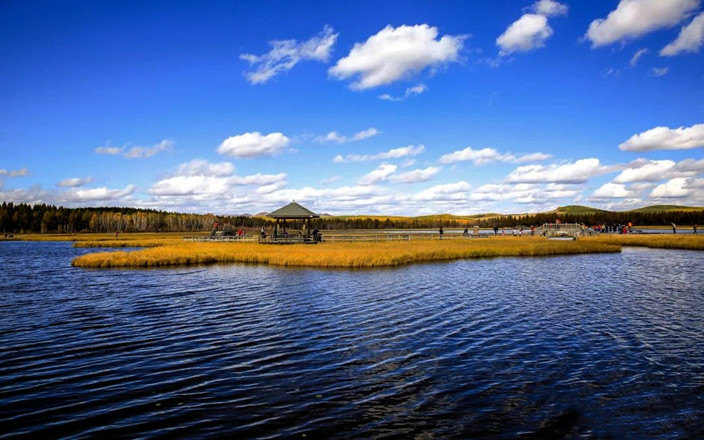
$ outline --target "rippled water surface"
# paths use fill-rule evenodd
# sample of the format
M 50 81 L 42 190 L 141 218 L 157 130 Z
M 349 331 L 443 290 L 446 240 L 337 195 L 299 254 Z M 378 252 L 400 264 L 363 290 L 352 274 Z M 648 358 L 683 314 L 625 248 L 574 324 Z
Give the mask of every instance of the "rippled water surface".
M 107 436 L 273 438 L 586 438 L 704 438 L 704 296 L 703 253 L 688 251 L 625 249 L 623 253 L 543 258 L 473 260 L 372 270 L 324 270 L 235 265 L 153 270 L 88 270 L 69 267 L 73 257 L 91 250 L 72 249 L 68 243 L 0 243 L 0 438 L 26 435 L 33 438 Z

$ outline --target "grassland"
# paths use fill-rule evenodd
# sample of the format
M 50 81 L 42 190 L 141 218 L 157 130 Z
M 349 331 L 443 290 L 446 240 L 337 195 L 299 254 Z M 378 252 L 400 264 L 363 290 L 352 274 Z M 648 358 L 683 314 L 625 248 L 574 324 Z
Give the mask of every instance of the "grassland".
M 540 256 L 611 252 L 620 252 L 620 244 L 591 241 L 553 241 L 538 237 L 516 239 L 507 237 L 476 240 L 447 240 L 370 243 L 325 243 L 317 245 L 295 245 L 281 246 L 252 243 L 186 243 L 172 244 L 129 252 L 122 251 L 87 254 L 73 260 L 73 266 L 102 268 L 117 267 L 156 267 L 180 265 L 222 263 L 254 263 L 284 266 L 335 267 L 372 267 L 395 266 L 424 261 L 442 261 L 471 258 L 485 258 L 511 256 Z
M 680 234 L 674 235 L 670 234 L 656 235 L 627 234 L 623 235 L 618 234 L 614 235 L 609 234 L 598 236 L 582 238 L 578 241 L 597 243 L 611 244 L 623 246 L 641 247 L 671 249 L 700 250 L 704 250 L 704 234 L 700 235 L 695 235 L 691 234 Z

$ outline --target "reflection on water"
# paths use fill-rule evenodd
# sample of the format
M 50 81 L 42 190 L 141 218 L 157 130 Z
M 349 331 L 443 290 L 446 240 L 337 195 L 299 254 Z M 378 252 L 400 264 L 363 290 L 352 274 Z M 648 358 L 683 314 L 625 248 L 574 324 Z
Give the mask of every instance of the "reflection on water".
M 237 265 L 138 271 L 76 269 L 69 266 L 72 257 L 92 250 L 73 249 L 66 243 L 1 243 L 0 287 L 0 439 L 25 434 L 38 438 L 65 436 L 191 436 L 348 438 L 433 436 L 443 438 L 680 438 L 704 436 L 704 281 L 701 252 L 626 249 L 623 253 L 544 258 L 473 260 L 376 270 L 316 270 Z

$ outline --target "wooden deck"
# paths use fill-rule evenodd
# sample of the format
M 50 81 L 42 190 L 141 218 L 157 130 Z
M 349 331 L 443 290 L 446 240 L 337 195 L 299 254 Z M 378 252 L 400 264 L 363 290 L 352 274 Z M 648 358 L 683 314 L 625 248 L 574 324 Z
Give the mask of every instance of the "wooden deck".
M 322 242 L 381 242 L 443 240 L 468 240 L 489 238 L 489 234 L 468 235 L 458 234 L 446 234 L 416 233 L 402 234 L 396 233 L 392 234 L 344 233 L 339 234 L 322 234 Z M 312 236 L 304 235 L 279 236 L 275 237 L 268 235 L 265 239 L 258 236 L 246 235 L 241 237 L 233 236 L 187 236 L 183 237 L 183 241 L 198 242 L 245 243 L 280 244 L 316 244 Z

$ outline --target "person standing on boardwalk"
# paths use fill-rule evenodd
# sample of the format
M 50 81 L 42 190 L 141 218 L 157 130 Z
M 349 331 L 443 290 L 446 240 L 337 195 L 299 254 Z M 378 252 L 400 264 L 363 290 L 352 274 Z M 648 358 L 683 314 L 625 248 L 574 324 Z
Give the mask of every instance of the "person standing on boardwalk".
M 498 226 L 494 226 L 494 228 L 493 228 L 495 236 L 498 235 L 498 228 L 499 230 Z
M 693 234 L 697 234 L 698 226 L 699 225 L 695 224 L 693 226 Z
M 672 223 L 671 223 L 673 231 L 673 234 L 676 234 L 676 226 L 674 222 Z
M 444 232 L 442 226 L 440 226 L 439 230 L 439 234 L 441 241 L 443 238 L 443 236 Z

